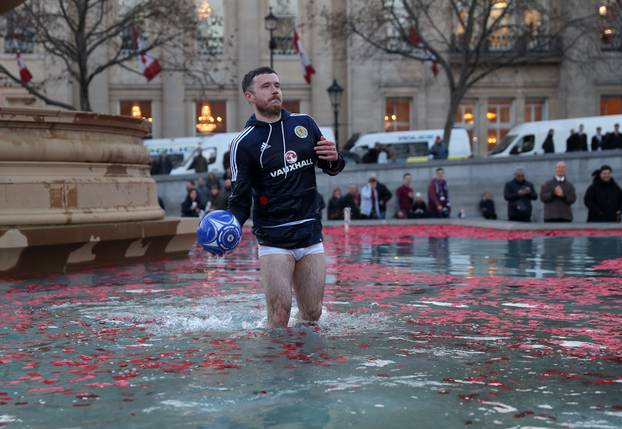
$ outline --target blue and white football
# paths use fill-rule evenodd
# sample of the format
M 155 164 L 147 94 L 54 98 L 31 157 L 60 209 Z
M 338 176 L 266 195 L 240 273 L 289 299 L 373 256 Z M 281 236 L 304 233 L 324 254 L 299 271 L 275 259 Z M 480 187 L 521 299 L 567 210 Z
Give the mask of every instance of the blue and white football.
M 223 210 L 217 210 L 211 212 L 204 216 L 199 225 L 197 232 L 197 240 L 205 250 L 214 255 L 221 256 L 235 249 L 241 240 L 242 232 L 240 225 L 236 218 L 230 212 Z

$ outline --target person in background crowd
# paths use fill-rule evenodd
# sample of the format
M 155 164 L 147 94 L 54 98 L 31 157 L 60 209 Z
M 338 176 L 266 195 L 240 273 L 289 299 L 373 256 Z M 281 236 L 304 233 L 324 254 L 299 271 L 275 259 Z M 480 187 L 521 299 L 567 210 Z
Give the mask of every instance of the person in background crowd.
M 600 133 L 602 132 L 602 128 L 597 126 L 596 130 L 596 134 L 592 137 L 591 142 L 591 151 L 599 151 L 603 150 L 604 138 L 604 136 Z
M 199 177 L 197 183 L 196 189 L 198 193 L 199 198 L 204 206 L 208 206 L 212 201 L 210 190 L 211 189 L 205 177 Z
M 532 201 L 537 199 L 537 194 L 533 184 L 525 179 L 525 171 L 521 168 L 517 168 L 514 172 L 514 178 L 505 184 L 504 193 L 504 197 L 508 204 L 508 220 L 522 222 L 530 222 L 532 214 Z
M 388 201 L 392 198 L 392 194 L 389 190 L 384 184 L 379 181 L 377 181 L 378 194 L 379 198 L 379 204 L 382 217 L 384 219 L 386 214 Z M 375 175 L 373 172 L 372 174 L 374 177 Z
M 222 187 L 222 183 L 213 172 L 208 172 L 206 180 L 207 186 L 210 190 L 213 185 L 217 186 L 220 188 Z
M 484 192 L 479 203 L 480 212 L 485 219 L 492 220 L 496 220 L 497 216 L 493 199 L 492 198 L 492 194 L 489 192 Z
M 584 131 L 584 125 L 580 123 L 579 128 L 579 129 L 577 133 L 577 150 L 580 151 L 588 151 L 588 139 L 586 134 Z
M 423 218 L 428 218 L 428 213 L 426 204 L 420 192 L 415 192 L 415 198 L 412 209 L 410 217 L 418 219 Z
M 185 217 L 200 217 L 201 212 L 206 208 L 202 204 L 196 189 L 191 189 L 188 193 L 184 201 L 181 206 L 182 216 Z
M 410 173 L 405 173 L 403 176 L 403 184 L 396 190 L 396 194 L 398 201 L 398 210 L 394 217 L 403 219 L 409 217 L 414 201 L 414 193 L 411 185 L 412 181 L 412 177 Z
M 381 146 L 379 142 L 376 142 L 372 148 L 371 148 L 362 156 L 361 161 L 363 163 L 377 163 L 380 151 L 380 146 Z
M 187 192 L 187 194 L 193 189 L 195 189 L 196 185 L 195 181 L 191 179 L 185 183 L 185 187 Z
M 224 182 L 224 190 L 227 201 L 228 201 L 232 190 L 232 183 L 231 179 L 225 179 Z
M 211 203 L 208 211 L 221 210 L 226 210 L 228 205 L 228 200 L 227 196 L 225 192 L 221 192 L 221 188 L 217 185 L 212 185 L 210 188 Z
M 341 189 L 338 187 L 333 190 L 331 197 L 328 202 L 327 215 L 327 220 L 338 220 L 343 219 L 343 202 Z
M 609 165 L 604 165 L 593 173 L 593 181 L 587 189 L 584 198 L 584 203 L 588 210 L 588 215 L 587 222 L 619 222 L 622 209 L 622 190 L 615 181 L 612 176 L 612 169 Z
M 361 203 L 360 212 L 362 218 L 371 219 L 379 219 L 383 218 L 380 206 L 380 202 L 377 179 L 374 173 L 369 178 L 367 184 L 362 188 L 360 193 L 361 197 Z
M 231 178 L 230 167 L 230 150 L 227 150 L 223 155 L 223 162 L 222 160 L 223 169 L 225 176 L 223 179 Z M 229 176 L 227 178 L 227 172 L 229 172 Z
M 428 211 L 432 217 L 438 217 L 449 218 L 451 213 L 451 205 L 449 199 L 448 188 L 447 183 L 444 177 L 444 169 L 440 167 L 435 170 L 435 177 L 430 182 L 428 188 Z
M 566 141 L 566 152 L 572 152 L 580 150 L 579 147 L 580 143 L 579 141 L 579 137 L 577 133 L 574 129 L 570 129 L 570 134 Z
M 542 145 L 542 149 L 544 153 L 555 153 L 554 136 L 554 130 L 550 128 L 545 139 Z
M 435 160 L 443 160 L 447 159 L 449 154 L 448 150 L 445 146 L 441 137 L 436 135 L 435 141 L 431 149 L 430 148 L 429 155 Z
M 607 133 L 605 138 L 604 149 L 610 150 L 615 149 L 622 149 L 622 133 L 620 133 L 620 126 L 617 122 L 614 126 L 614 131 Z
M 350 208 L 351 219 L 359 219 L 361 216 L 360 212 L 361 204 L 361 196 L 356 185 L 351 183 L 348 188 L 348 193 L 343 197 L 342 202 L 342 209 L 345 209 L 346 207 Z
M 173 167 L 172 162 L 169 156 L 165 152 L 161 152 L 157 158 L 154 164 L 154 169 L 153 167 L 151 175 L 169 175 Z
M 203 156 L 201 147 L 197 149 L 198 153 L 195 157 L 194 157 L 189 169 L 194 169 L 195 173 L 202 173 L 207 171 L 208 169 L 208 163 L 207 159 Z
M 555 171 L 555 177 L 543 184 L 541 188 L 540 195 L 541 200 L 544 204 L 544 222 L 571 222 L 573 218 L 571 205 L 576 201 L 576 194 L 574 185 L 567 180 L 566 173 L 566 166 L 565 162 L 561 161 L 556 164 Z
M 326 206 L 325 201 L 322 195 L 316 189 L 316 198 L 318 206 L 319 214 L 321 220 L 323 217 L 323 210 L 324 210 Z

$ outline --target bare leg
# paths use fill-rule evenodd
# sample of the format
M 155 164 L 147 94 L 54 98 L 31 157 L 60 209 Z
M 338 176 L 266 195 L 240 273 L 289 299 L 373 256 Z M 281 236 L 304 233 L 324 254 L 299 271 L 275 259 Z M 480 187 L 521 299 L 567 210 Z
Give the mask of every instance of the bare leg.
M 290 316 L 292 300 L 292 289 L 295 261 L 293 257 L 289 255 L 267 255 L 259 258 L 260 262 L 261 282 L 266 294 L 266 298 L 268 315 L 268 327 L 272 328 L 277 327 L 286 327 Z
M 298 319 L 301 320 L 314 322 L 318 320 L 321 316 L 326 274 L 326 268 L 325 255 L 321 253 L 306 256 L 296 263 L 294 273 L 294 289 L 299 310 Z

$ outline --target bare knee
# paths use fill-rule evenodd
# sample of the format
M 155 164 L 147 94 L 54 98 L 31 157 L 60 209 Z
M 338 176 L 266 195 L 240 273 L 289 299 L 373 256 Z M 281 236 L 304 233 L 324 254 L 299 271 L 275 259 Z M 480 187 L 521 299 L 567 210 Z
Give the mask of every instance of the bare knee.
M 317 306 L 319 307 L 314 308 L 304 311 L 302 315 L 305 321 L 309 321 L 314 322 L 318 321 L 320 318 L 322 313 L 322 309 L 321 306 Z
M 269 307 L 268 312 L 268 323 L 270 327 L 287 327 L 289 321 L 291 309 L 291 305 L 287 305 L 283 303 L 275 303 Z

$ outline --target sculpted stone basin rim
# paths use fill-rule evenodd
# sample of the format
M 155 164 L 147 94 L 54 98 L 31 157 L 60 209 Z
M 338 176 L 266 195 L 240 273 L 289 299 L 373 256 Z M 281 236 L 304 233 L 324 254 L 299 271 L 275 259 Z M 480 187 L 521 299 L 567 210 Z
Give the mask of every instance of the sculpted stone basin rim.
M 150 177 L 150 158 L 142 139 L 150 129 L 148 123 L 134 118 L 83 112 L 17 108 L 0 108 L 0 275 L 30 275 L 34 273 L 68 272 L 89 266 L 158 258 L 185 257 L 195 240 L 197 220 L 166 218 L 158 203 L 155 181 Z
M 0 206 L 0 225 L 40 225 L 147 220 L 163 219 L 164 214 L 157 204 L 156 184 L 150 176 L 150 158 L 141 138 L 148 132 L 148 124 L 132 118 L 83 112 L 73 112 L 33 109 L 0 109 L 0 170 L 0 199 L 7 202 Z

